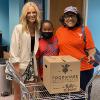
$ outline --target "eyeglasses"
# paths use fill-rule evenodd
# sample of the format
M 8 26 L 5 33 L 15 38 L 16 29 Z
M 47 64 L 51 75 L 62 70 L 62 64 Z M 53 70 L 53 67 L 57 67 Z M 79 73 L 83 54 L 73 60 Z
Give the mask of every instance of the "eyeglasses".
M 65 13 L 64 18 L 69 18 L 69 17 L 73 18 L 77 16 L 74 14 L 66 14 Z

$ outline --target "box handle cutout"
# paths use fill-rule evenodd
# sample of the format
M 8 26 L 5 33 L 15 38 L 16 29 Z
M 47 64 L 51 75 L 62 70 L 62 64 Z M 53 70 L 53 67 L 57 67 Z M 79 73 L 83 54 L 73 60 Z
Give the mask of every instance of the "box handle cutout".
M 47 65 L 44 66 L 47 68 Z

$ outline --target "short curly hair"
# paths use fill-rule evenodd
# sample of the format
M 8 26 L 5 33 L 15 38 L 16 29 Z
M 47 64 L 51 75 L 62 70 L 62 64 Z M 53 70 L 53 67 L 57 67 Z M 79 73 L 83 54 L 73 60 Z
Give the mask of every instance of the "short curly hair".
M 43 24 L 45 23 L 49 23 L 53 29 L 54 31 L 53 23 L 49 20 L 42 20 L 40 26 L 40 32 L 42 32 Z

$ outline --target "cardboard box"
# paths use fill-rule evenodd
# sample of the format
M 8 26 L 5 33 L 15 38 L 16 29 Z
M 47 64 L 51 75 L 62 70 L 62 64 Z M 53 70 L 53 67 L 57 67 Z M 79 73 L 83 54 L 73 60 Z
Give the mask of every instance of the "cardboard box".
M 43 59 L 43 83 L 46 88 L 50 94 L 62 93 L 75 92 L 80 91 L 80 61 L 77 59 L 70 56 L 44 56 Z

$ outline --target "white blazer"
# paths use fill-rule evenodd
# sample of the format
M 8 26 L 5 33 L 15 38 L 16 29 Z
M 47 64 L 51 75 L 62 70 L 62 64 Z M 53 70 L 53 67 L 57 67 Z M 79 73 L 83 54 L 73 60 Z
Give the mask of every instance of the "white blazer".
M 31 57 L 31 37 L 29 33 L 23 32 L 22 34 L 22 26 L 23 25 L 20 24 L 16 25 L 13 31 L 11 40 L 10 51 L 10 60 L 13 64 L 14 63 L 18 62 L 20 66 L 20 70 L 22 71 L 22 74 L 25 70 L 30 61 Z M 35 42 L 33 55 L 34 59 L 34 67 L 35 75 L 38 75 L 37 66 L 36 56 L 35 56 L 38 49 L 39 43 L 39 38 L 40 36 L 38 31 L 35 31 Z

